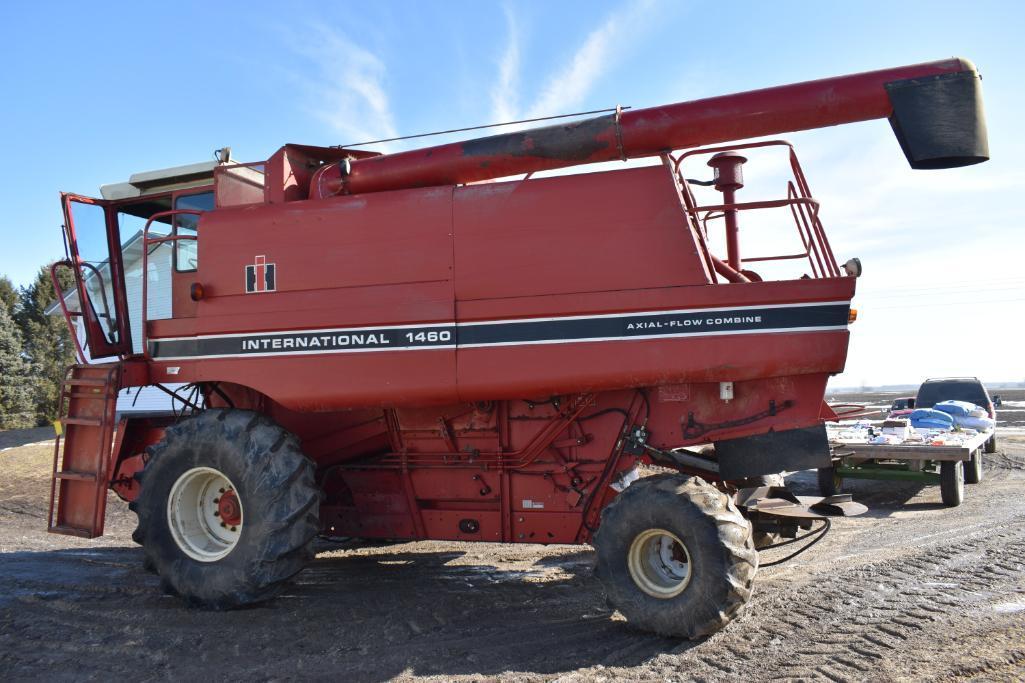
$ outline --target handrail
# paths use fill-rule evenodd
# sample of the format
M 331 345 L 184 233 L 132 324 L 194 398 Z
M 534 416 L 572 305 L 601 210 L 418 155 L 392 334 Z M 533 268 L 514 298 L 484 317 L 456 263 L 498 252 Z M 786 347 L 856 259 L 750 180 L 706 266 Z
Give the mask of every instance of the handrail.
M 813 278 L 839 277 L 841 273 L 819 217 L 820 203 L 811 195 L 807 180 L 798 160 L 792 144 L 785 140 L 768 140 L 742 144 L 721 145 L 685 151 L 673 160 L 673 169 L 681 187 L 688 220 L 697 226 L 699 235 L 707 238 L 709 221 L 719 219 L 727 212 L 788 207 L 805 251 L 796 253 L 743 258 L 744 262 L 757 262 L 799 259 L 807 259 Z M 788 151 L 788 159 L 794 179 L 787 181 L 787 196 L 783 199 L 766 200 L 705 205 L 698 205 L 690 186 L 682 174 L 682 164 L 685 159 L 699 155 L 711 155 L 721 152 L 768 147 L 785 147 Z M 720 268 L 715 268 L 719 275 L 726 276 Z M 731 282 L 738 280 L 727 277 Z
M 110 305 L 107 299 L 105 289 L 103 277 L 98 268 L 88 261 L 82 260 L 78 263 L 79 268 L 87 268 L 91 270 L 100 283 L 99 290 L 104 312 L 103 314 L 96 314 L 97 318 L 102 317 L 107 318 L 108 322 L 114 326 L 117 326 L 117 318 L 111 318 L 110 310 Z M 116 343 L 117 342 L 108 335 L 108 343 Z M 83 280 L 83 289 L 85 286 L 85 280 Z
M 65 266 L 74 270 L 74 264 L 69 260 L 63 260 L 52 263 L 49 269 L 51 280 L 59 303 L 67 324 L 70 336 L 74 342 L 77 356 L 81 364 L 86 364 L 87 362 L 85 355 L 75 329 L 71 320 L 72 314 L 68 310 L 64 296 L 64 292 L 61 290 L 59 282 L 56 276 L 56 270 L 58 266 Z M 80 310 L 76 315 L 83 316 L 83 314 Z
M 200 216 L 205 212 L 200 210 L 192 209 L 174 209 L 155 213 L 149 218 L 144 227 L 142 238 L 142 266 L 141 319 L 140 323 L 141 337 L 141 348 L 143 356 L 152 360 L 148 352 L 147 335 L 148 289 L 148 267 L 149 245 L 184 240 L 198 240 L 198 235 L 170 235 L 158 238 L 149 239 L 149 229 L 154 220 L 165 217 L 172 217 L 179 214 L 186 214 Z
M 677 159 L 675 165 L 675 169 L 678 173 L 683 160 L 688 157 L 698 155 L 713 154 L 725 151 L 734 151 L 740 149 L 750 149 L 774 146 L 784 146 L 788 148 L 793 156 L 794 150 L 793 145 L 789 141 L 783 140 L 769 140 L 742 144 L 723 145 L 711 147 L 700 148 L 683 152 Z

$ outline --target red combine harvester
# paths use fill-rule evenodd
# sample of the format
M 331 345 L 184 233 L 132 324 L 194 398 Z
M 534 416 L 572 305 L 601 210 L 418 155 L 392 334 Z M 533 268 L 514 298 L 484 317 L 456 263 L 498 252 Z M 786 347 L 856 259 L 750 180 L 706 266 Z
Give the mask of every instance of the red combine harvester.
M 827 378 L 844 369 L 858 260 L 838 267 L 800 165 L 785 141 L 696 149 L 703 145 L 887 117 L 912 167 L 928 169 L 969 165 L 989 158 L 977 72 L 967 60 L 952 59 L 615 114 L 388 155 L 350 149 L 286 145 L 265 162 L 236 164 L 223 154 L 220 162 L 134 176 L 129 183 L 104 187 L 104 200 L 63 195 L 69 256 L 78 287 L 62 296 L 70 325 L 84 328 L 86 345 L 64 384 L 63 433 L 56 451 L 49 531 L 88 537 L 102 534 L 107 488 L 129 502 L 140 521 L 134 537 L 165 588 L 192 604 L 224 609 L 268 598 L 311 560 L 317 535 L 365 538 L 595 544 L 599 574 L 611 603 L 638 627 L 689 637 L 710 633 L 731 620 L 749 598 L 758 563 L 755 534 L 793 535 L 822 517 L 781 488 L 758 486 L 774 473 L 829 465 L 823 421 L 836 417 L 823 401 Z M 774 208 L 792 212 L 800 240 L 797 252 L 742 257 L 738 214 Z M 788 155 L 792 177 L 779 200 L 741 202 L 743 150 L 773 146 Z M 181 411 L 160 417 L 118 417 L 115 403 L 121 389 L 147 386 L 164 388 Z M 531 179 L 536 171 L 652 156 L 661 164 L 604 172 Z M 689 181 L 680 166 L 705 158 L 715 180 Z M 763 270 L 788 258 L 801 264 L 789 279 L 768 280 Z M 700 205 L 698 184 L 714 185 L 722 199 Z M 661 466 L 667 473 L 637 478 L 640 464 Z

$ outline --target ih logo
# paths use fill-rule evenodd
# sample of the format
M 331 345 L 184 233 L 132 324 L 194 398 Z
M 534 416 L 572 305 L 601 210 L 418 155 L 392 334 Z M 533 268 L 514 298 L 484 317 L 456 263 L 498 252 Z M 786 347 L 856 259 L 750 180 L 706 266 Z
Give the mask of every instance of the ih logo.
M 246 293 L 271 292 L 276 291 L 276 264 L 266 262 L 266 257 L 262 255 L 255 257 L 254 264 L 245 266 L 245 281 Z

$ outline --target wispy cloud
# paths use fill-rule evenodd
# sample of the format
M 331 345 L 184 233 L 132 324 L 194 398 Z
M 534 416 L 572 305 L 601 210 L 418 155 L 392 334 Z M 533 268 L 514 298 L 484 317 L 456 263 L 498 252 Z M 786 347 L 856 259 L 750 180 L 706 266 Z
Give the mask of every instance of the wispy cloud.
M 507 29 L 507 43 L 497 62 L 498 71 L 496 81 L 491 91 L 491 112 L 493 121 L 508 121 L 520 118 L 534 118 L 564 113 L 583 104 L 591 91 L 623 52 L 624 48 L 637 33 L 645 17 L 649 15 L 655 0 L 635 0 L 625 8 L 611 13 L 597 27 L 590 31 L 566 63 L 555 68 L 545 81 L 533 103 L 524 110 L 520 108 L 520 72 L 522 61 L 523 33 L 520 22 L 511 5 L 504 5 Z
M 493 119 L 497 122 L 509 121 L 516 118 L 518 106 L 518 87 L 520 64 L 520 43 L 519 26 L 516 16 L 511 7 L 507 4 L 504 8 L 508 33 L 507 44 L 498 65 L 498 78 L 491 92 L 492 110 Z
M 293 34 L 288 37 L 288 45 L 296 56 L 305 61 L 303 73 L 287 72 L 288 76 L 300 85 L 305 94 L 304 108 L 341 137 L 338 143 L 350 143 L 397 136 L 394 118 L 386 89 L 387 69 L 381 58 L 346 35 L 322 25 L 308 26 L 304 35 Z
M 554 73 L 546 84 L 537 100 L 527 111 L 528 118 L 558 114 L 581 105 L 595 84 L 608 69 L 616 54 L 622 50 L 624 44 L 636 30 L 638 22 L 652 8 L 653 0 L 637 0 L 625 9 L 611 13 L 600 26 L 591 31 L 566 65 Z

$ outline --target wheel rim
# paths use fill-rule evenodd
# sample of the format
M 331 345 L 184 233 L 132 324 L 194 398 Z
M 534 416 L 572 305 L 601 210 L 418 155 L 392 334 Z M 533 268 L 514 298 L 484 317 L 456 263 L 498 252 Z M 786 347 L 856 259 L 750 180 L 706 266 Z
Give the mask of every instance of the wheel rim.
M 213 562 L 227 556 L 237 544 L 242 531 L 243 515 L 242 502 L 232 482 L 221 471 L 208 467 L 199 467 L 188 470 L 179 477 L 172 487 L 168 500 L 167 510 L 168 526 L 177 545 L 189 557 L 202 562 Z
M 630 548 L 628 558 L 628 565 L 631 576 L 636 585 L 647 594 L 660 599 L 667 599 L 677 596 L 685 590 L 691 578 L 691 559 L 686 546 L 677 535 L 663 529 L 649 529 L 636 536 Z

